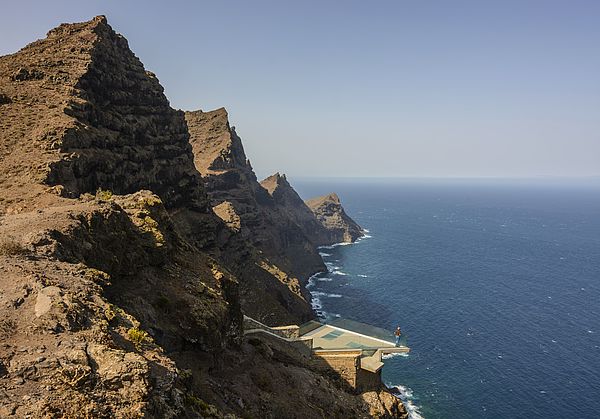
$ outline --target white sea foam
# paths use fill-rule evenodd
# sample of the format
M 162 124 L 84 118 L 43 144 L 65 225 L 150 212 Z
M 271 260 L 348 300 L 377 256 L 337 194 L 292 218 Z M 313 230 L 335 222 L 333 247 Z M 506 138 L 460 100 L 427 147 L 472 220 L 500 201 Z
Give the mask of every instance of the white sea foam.
M 326 282 L 331 282 L 332 280 L 332 278 L 328 277 L 320 277 L 316 279 L 317 281 Z
M 382 355 L 382 359 L 384 359 L 384 360 L 393 358 L 398 357 L 407 357 L 410 355 L 407 353 L 392 353 L 390 354 L 386 354 Z
M 320 299 L 317 297 L 313 296 L 313 297 L 311 300 L 311 305 L 314 310 L 318 310 L 322 309 L 322 305 Z
M 420 406 L 415 405 L 413 393 L 411 389 L 405 386 L 399 385 L 392 386 L 388 385 L 388 386 L 392 391 L 392 393 L 402 401 L 405 407 L 408 414 L 408 419 L 424 419 L 420 412 Z
M 368 275 L 360 274 L 356 275 L 359 277 L 366 278 L 368 277 Z
M 318 291 L 313 291 L 310 293 L 314 296 L 323 296 L 333 298 L 340 298 L 343 296 L 339 294 L 329 293 Z
M 355 244 L 357 244 L 366 239 L 368 239 L 372 238 L 372 235 L 366 234 L 364 234 L 364 235 L 356 239 Z
M 344 246 L 351 245 L 354 243 L 344 242 L 340 242 L 342 243 L 335 243 L 331 245 L 323 246 L 319 246 L 318 248 L 319 250 L 323 249 L 327 249 L 330 250 L 340 246 Z
M 330 253 L 320 252 L 319 251 L 319 255 L 322 257 L 330 257 L 331 255 Z
M 318 276 L 322 274 L 320 273 L 316 273 L 308 278 L 307 284 L 306 287 L 307 289 L 312 287 L 315 285 L 315 281 L 318 280 L 319 280 Z
M 325 262 L 326 267 L 327 267 L 329 272 L 330 272 L 341 269 L 339 266 L 332 264 L 334 263 L 329 262 Z
M 332 274 L 337 275 L 343 276 L 347 276 L 348 274 L 343 272 L 339 270 L 334 270 L 332 273 Z
M 322 303 L 318 296 L 315 296 L 315 292 L 311 292 L 311 306 L 314 311 L 319 318 L 324 319 L 327 317 L 327 313 L 323 310 L 322 309 Z

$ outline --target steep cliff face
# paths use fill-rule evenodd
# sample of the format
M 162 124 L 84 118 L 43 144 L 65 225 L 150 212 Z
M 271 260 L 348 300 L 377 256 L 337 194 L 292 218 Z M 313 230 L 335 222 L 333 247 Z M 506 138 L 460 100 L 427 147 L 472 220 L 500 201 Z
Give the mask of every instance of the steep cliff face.
M 333 242 L 353 242 L 364 235 L 364 230 L 353 220 L 347 215 L 342 206 L 339 197 L 334 193 L 311 199 L 306 201 L 306 205 L 312 210 L 316 217 L 329 233 L 329 240 Z
M 243 239 L 234 227 L 245 228 L 233 201 L 215 209 L 228 225 L 213 213 L 194 164 L 183 114 L 170 108 L 154 75 L 146 72 L 123 38 L 112 30 L 103 16 L 88 22 L 62 25 L 19 52 L 0 59 L 0 305 L 0 417 L 155 417 L 159 418 L 244 416 L 263 417 L 361 417 L 396 414 L 399 406 L 382 401 L 380 392 L 359 396 L 347 393 L 333 381 L 310 369 L 307 364 L 261 342 L 243 338 L 241 302 L 254 300 L 267 308 L 255 308 L 257 313 L 281 322 L 300 316 L 302 291 L 300 285 Z M 272 202 L 273 197 L 256 189 Z
M 186 118 L 190 132 L 195 164 L 206 182 L 206 190 L 215 211 L 229 225 L 240 232 L 241 236 L 261 252 L 271 265 L 276 265 L 286 274 L 303 282 L 308 276 L 325 268 L 315 246 L 318 242 L 306 233 L 286 207 L 282 205 L 262 186 L 258 182 L 255 174 L 245 154 L 241 140 L 234 130 L 230 127 L 226 110 L 222 108 L 211 112 L 186 112 Z
M 213 207 L 227 201 L 240 219 L 240 230 L 244 237 L 256 245 L 263 245 L 267 247 L 275 238 L 265 225 L 264 218 L 269 206 L 273 207 L 273 203 L 268 194 L 259 184 L 250 163 L 245 154 L 241 140 L 229 124 L 227 112 L 223 107 L 214 111 L 208 112 L 197 111 L 191 112 L 186 112 L 185 116 L 191 136 L 190 141 L 194 155 L 194 163 L 196 168 L 203 176 L 209 198 Z
M 286 176 L 277 173 L 261 181 L 261 185 L 272 197 L 278 208 L 297 224 L 315 245 L 323 245 L 335 243 L 329 230 L 317 220 L 316 216 L 300 197 L 287 180 Z

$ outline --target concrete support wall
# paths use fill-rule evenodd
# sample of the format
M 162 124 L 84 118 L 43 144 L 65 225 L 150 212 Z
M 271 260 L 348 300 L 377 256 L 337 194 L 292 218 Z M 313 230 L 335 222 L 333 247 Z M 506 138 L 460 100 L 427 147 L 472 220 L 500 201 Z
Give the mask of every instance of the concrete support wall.
M 316 367 L 324 371 L 333 371 L 344 381 L 350 385 L 353 389 L 357 388 L 357 374 L 360 367 L 360 358 L 362 350 L 351 350 L 347 351 L 313 351 L 313 362 Z
M 280 335 L 291 339 L 296 339 L 300 337 L 299 330 L 300 330 L 299 326 L 295 325 L 291 325 L 289 326 L 271 327 L 271 330 Z

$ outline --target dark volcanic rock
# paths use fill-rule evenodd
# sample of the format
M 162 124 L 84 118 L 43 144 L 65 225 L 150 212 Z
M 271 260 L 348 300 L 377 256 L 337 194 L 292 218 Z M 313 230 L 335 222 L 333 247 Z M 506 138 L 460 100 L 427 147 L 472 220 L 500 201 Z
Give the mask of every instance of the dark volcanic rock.
M 230 126 L 225 108 L 209 112 L 186 112 L 186 118 L 190 132 L 195 164 L 205 180 L 207 193 L 214 208 L 218 206 L 217 213 L 223 214 L 221 205 L 225 202 L 231 204 L 225 218 L 226 222 L 239 216 L 240 231 L 243 236 L 266 255 L 269 260 L 291 275 L 304 280 L 313 273 L 324 269 L 324 265 L 316 249 L 319 239 L 309 236 L 297 222 L 297 217 L 291 216 L 287 207 L 279 205 L 277 200 L 258 182 L 255 174 L 245 154 L 240 137 Z
M 323 245 L 335 243 L 329 230 L 318 221 L 315 215 L 289 183 L 285 175 L 281 175 L 277 173 L 261 181 L 261 186 L 267 190 L 272 197 L 278 207 L 303 230 L 306 236 L 316 245 Z
M 333 242 L 353 242 L 360 237 L 364 235 L 364 230 L 353 220 L 346 214 L 341 204 L 339 197 L 334 193 L 328 195 L 311 199 L 306 201 L 307 206 L 311 209 L 321 223 L 330 233 L 330 240 Z

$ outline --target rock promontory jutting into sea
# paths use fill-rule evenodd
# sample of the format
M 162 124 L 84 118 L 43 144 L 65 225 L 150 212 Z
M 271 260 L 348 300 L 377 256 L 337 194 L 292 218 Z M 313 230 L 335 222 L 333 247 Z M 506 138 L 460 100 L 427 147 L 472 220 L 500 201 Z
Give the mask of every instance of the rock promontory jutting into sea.
M 0 57 L 0 363 L 0 417 L 370 417 L 407 417 L 403 405 L 380 382 L 365 390 L 351 389 L 336 373 L 325 374 L 308 359 L 282 345 L 243 334 L 243 314 L 270 326 L 297 324 L 314 318 L 305 284 L 309 275 L 325 269 L 316 246 L 342 241 L 355 241 L 363 230 L 345 214 L 336 195 L 304 203 L 283 175 L 277 174 L 259 183 L 224 110 L 184 112 L 172 109 L 156 76 L 147 70 L 130 49 L 125 38 L 114 31 L 103 15 L 86 22 L 61 25 L 14 54 Z

